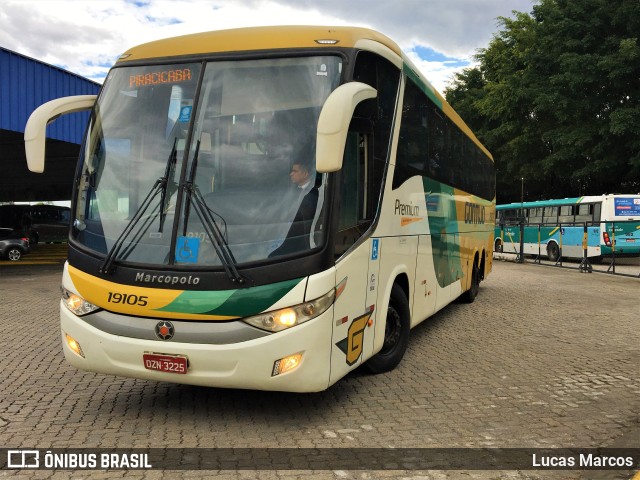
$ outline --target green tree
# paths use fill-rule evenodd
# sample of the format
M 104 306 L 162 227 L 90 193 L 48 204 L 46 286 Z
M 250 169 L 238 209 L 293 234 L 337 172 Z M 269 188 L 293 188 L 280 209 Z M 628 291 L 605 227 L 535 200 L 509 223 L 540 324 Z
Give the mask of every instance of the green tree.
M 499 18 L 501 28 L 486 48 L 477 53 L 478 66 L 459 73 L 446 93 L 447 99 L 493 153 L 496 160 L 499 203 L 520 200 L 520 180 L 524 178 L 527 199 L 559 197 L 610 192 L 640 192 L 640 43 L 640 2 L 636 0 L 583 0 L 579 2 L 568 0 L 539 0 L 530 14 L 514 11 L 514 18 Z

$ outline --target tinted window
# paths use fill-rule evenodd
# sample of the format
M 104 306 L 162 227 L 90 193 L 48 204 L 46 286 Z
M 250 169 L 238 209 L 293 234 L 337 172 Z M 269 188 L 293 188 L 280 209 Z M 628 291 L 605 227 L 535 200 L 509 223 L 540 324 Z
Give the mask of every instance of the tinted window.
M 393 188 L 397 188 L 409 178 L 416 175 L 427 176 L 440 182 L 486 199 L 493 199 L 495 195 L 495 174 L 494 165 L 490 158 L 440 110 L 415 83 L 408 79 L 404 94 L 401 126 L 393 184 Z

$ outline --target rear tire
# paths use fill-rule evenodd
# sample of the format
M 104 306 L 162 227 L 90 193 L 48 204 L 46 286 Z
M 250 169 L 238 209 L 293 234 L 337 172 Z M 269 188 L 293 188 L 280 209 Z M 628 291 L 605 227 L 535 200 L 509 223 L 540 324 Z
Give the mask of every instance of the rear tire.
M 480 269 L 475 261 L 472 270 L 472 275 L 470 288 L 462 294 L 461 299 L 464 303 L 473 303 L 479 292 L 480 284 Z
M 367 361 L 364 365 L 370 372 L 375 374 L 387 372 L 392 370 L 399 364 L 403 357 L 408 345 L 410 328 L 410 314 L 409 305 L 405 293 L 398 284 L 394 284 L 392 288 L 387 314 L 385 326 L 385 336 L 382 349 L 374 356 Z

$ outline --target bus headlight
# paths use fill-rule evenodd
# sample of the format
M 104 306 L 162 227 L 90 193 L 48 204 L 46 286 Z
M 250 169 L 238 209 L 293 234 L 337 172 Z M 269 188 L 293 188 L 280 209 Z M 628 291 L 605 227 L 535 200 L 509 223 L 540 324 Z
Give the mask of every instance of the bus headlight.
M 81 297 L 69 291 L 63 287 L 61 287 L 62 299 L 65 306 L 73 313 L 78 316 L 86 315 L 95 311 L 99 309 L 99 307 L 88 302 Z
M 322 314 L 333 304 L 335 297 L 335 289 L 332 289 L 330 292 L 319 298 L 314 300 L 290 307 L 261 314 L 243 319 L 244 322 L 266 331 L 275 332 L 281 331 L 308 321 Z

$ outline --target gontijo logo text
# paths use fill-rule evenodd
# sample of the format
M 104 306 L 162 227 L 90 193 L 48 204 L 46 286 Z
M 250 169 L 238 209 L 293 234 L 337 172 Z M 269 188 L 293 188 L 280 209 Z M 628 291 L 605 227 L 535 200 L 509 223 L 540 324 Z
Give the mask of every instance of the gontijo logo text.
M 465 223 L 470 224 L 485 224 L 485 207 L 480 205 L 469 202 L 466 202 L 465 205 L 465 214 L 464 212 Z

